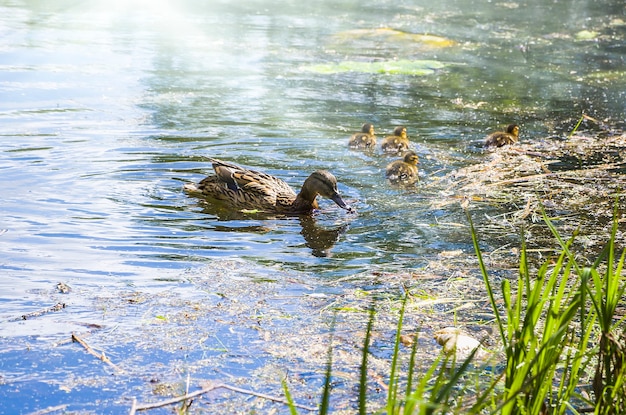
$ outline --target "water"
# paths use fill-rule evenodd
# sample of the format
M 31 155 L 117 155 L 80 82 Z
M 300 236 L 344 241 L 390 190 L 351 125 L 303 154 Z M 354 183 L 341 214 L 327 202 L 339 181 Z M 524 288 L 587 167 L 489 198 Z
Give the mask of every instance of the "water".
M 470 241 L 459 208 L 433 209 L 432 201 L 446 196 L 438 190 L 420 191 L 434 178 L 483 157 L 477 145 L 487 132 L 515 121 L 522 126 L 522 141 L 568 133 L 583 112 L 622 127 L 626 110 L 624 104 L 625 10 L 621 2 L 479 2 L 450 0 L 438 2 L 336 2 L 196 1 L 132 1 L 5 1 L 0 6 L 0 168 L 2 172 L 0 239 L 0 344 L 7 345 L 19 339 L 55 341 L 67 334 L 66 322 L 53 319 L 16 324 L 15 317 L 50 306 L 52 300 L 66 301 L 53 288 L 61 280 L 83 295 L 73 296 L 70 321 L 91 322 L 101 309 L 92 304 L 98 292 L 118 293 L 130 288 L 155 295 L 169 289 L 184 299 L 194 299 L 197 290 L 184 285 L 194 272 L 221 267 L 233 260 L 249 274 L 284 282 L 294 274 L 314 289 L 332 291 L 323 284 L 373 272 L 401 273 L 424 267 L 441 252 L 462 249 L 471 254 Z M 248 216 L 220 211 L 182 193 L 182 184 L 199 180 L 212 170 L 205 157 L 221 158 L 270 172 L 298 188 L 312 170 L 329 169 L 338 178 L 340 193 L 358 212 L 350 215 L 325 200 L 313 219 Z M 422 184 L 413 190 L 391 188 L 382 173 L 390 158 L 351 151 L 346 146 L 349 135 L 367 121 L 375 123 L 380 138 L 404 123 L 420 157 Z M 427 76 L 357 73 L 317 73 L 306 69 L 322 62 L 432 59 L 448 65 Z M 348 30 L 384 28 L 443 36 L 457 45 L 441 48 L 373 37 L 337 37 Z M 8 354 L 0 378 L 5 385 L 16 379 L 11 369 L 14 354 Z M 117 324 L 128 330 L 134 324 L 118 315 Z M 33 410 L 58 402 L 53 399 L 27 408 Z M 298 296 L 299 289 L 282 288 L 282 294 Z M 9 389 L 0 385 L 0 396 L 9 397 Z

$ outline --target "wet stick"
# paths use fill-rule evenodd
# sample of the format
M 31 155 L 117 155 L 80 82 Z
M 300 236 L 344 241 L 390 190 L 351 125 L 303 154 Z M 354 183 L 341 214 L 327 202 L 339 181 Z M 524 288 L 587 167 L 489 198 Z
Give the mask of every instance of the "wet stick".
M 63 411 L 67 408 L 68 404 L 61 404 L 63 405 L 58 405 L 49 407 L 33 412 L 32 412 L 27 415 L 43 415 L 59 411 Z
M 20 317 L 9 320 L 10 321 L 14 321 L 27 320 L 33 318 L 38 317 L 51 312 L 56 312 L 61 310 L 66 307 L 65 303 L 58 303 L 54 305 L 54 306 L 40 310 L 39 310 L 22 315 Z
M 123 372 L 123 370 L 117 367 L 103 352 L 100 354 L 97 352 L 88 344 L 81 338 L 76 335 L 77 334 L 72 333 L 72 340 L 80 344 L 90 354 L 94 356 L 105 363 L 106 363 L 113 368 L 118 372 Z
M 204 387 L 200 390 L 177 397 L 149 404 L 137 405 L 134 402 L 129 415 L 133 415 L 137 411 L 142 411 L 161 407 L 181 402 L 201 395 L 220 388 L 228 389 L 232 391 L 265 399 L 289 405 L 309 411 L 317 411 L 318 408 L 311 407 L 294 403 L 291 403 L 286 399 L 281 398 L 261 393 L 246 389 L 240 388 L 226 384 L 220 383 L 215 383 Z

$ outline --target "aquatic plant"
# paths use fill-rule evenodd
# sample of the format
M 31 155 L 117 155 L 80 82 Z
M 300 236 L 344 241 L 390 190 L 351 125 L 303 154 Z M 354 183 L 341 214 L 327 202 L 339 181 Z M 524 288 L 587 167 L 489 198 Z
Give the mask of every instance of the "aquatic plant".
M 412 343 L 407 372 L 401 373 L 401 342 L 405 309 L 410 296 L 406 292 L 400 307 L 388 379 L 386 402 L 376 413 L 429 415 L 437 413 L 466 414 L 484 413 L 537 415 L 591 412 L 604 415 L 623 413 L 626 408 L 626 385 L 624 381 L 626 365 L 626 349 L 622 333 L 623 320 L 616 320 L 618 305 L 626 289 L 622 276 L 626 249 L 617 260 L 615 254 L 615 237 L 618 221 L 616 201 L 613 230 L 606 248 L 590 267 L 581 266 L 571 248 L 577 233 L 565 241 L 544 211 L 543 218 L 561 248 L 556 256 L 544 262 L 535 273 L 531 273 L 528 263 L 526 244 L 523 237 L 520 253 L 519 275 L 515 285 L 505 279 L 501 284 L 501 292 L 497 294 L 483 260 L 478 238 L 471 216 L 466 209 L 473 243 L 500 337 L 503 358 L 497 374 L 485 370 L 486 365 L 477 365 L 478 346 L 464 359 L 458 363 L 454 354 L 441 353 L 418 378 L 416 371 L 417 339 Z M 358 407 L 360 415 L 368 412 L 367 376 L 367 368 L 371 337 L 376 313 L 373 304 L 369 310 L 369 316 L 363 348 L 360 372 Z M 329 413 L 329 387 L 332 374 L 332 349 L 329 351 L 325 385 L 320 414 Z M 593 379 L 592 390 L 586 390 L 581 386 Z M 588 393 L 593 393 L 593 399 L 587 399 Z
M 303 66 L 302 69 L 306 71 L 322 74 L 332 74 L 350 72 L 395 74 L 419 76 L 433 75 L 438 70 L 445 68 L 448 64 L 434 60 L 410 60 L 402 59 L 397 60 L 369 62 L 357 61 L 343 61 L 336 63 L 314 64 L 316 65 Z
M 369 388 L 368 364 L 372 352 L 371 341 L 377 314 L 374 300 L 369 306 L 367 326 L 363 343 L 356 405 L 359 414 L 371 413 L 392 415 L 471 414 L 510 414 L 514 415 L 575 414 L 590 412 L 600 415 L 615 415 L 626 411 L 626 386 L 624 382 L 626 361 L 622 319 L 616 319 L 626 287 L 622 274 L 626 250 L 616 257 L 615 239 L 618 228 L 618 206 L 616 198 L 612 231 L 607 245 L 593 264 L 583 267 L 572 248 L 577 232 L 565 241 L 544 210 L 543 220 L 561 248 L 535 271 L 531 271 L 523 231 L 519 262 L 519 273 L 516 281 L 503 280 L 498 291 L 483 261 L 478 235 L 469 211 L 465 209 L 473 244 L 500 338 L 499 352 L 490 354 L 489 360 L 480 357 L 482 347 L 479 342 L 464 358 L 447 346 L 422 371 L 418 366 L 418 333 L 404 335 L 404 317 L 412 293 L 406 287 L 399 306 L 384 401 L 376 400 Z M 206 391 L 220 387 L 284 403 L 292 415 L 298 414 L 298 408 L 324 415 L 332 413 L 333 369 L 333 342 L 337 313 L 336 309 L 330 325 L 330 345 L 327 352 L 322 396 L 318 408 L 311 408 L 294 403 L 285 378 L 282 383 L 285 399 L 278 399 L 225 385 L 209 385 Z M 145 410 L 156 405 L 138 406 L 136 410 Z M 183 397 L 189 399 L 204 391 L 200 391 Z M 181 402 L 181 398 L 159 404 Z M 405 345 L 410 344 L 408 356 Z
M 495 316 L 506 360 L 504 371 L 504 389 L 497 410 L 507 414 L 528 414 L 563 413 L 570 405 L 580 373 L 580 365 L 586 355 L 592 320 L 584 319 L 580 322 L 581 341 L 577 342 L 572 323 L 580 311 L 584 289 L 581 285 L 580 273 L 571 271 L 580 270 L 568 248 L 573 240 L 574 236 L 566 243 L 562 243 L 562 250 L 555 263 L 547 260 L 539 269 L 536 276 L 531 276 L 527 262 L 525 241 L 522 237 L 519 273 L 516 292 L 512 292 L 509 280 L 502 281 L 501 292 L 504 303 L 504 312 L 499 309 L 490 278 L 484 263 L 471 216 L 467 213 L 474 245 L 480 268 Z M 551 226 L 549 219 L 544 215 L 545 222 Z
M 626 412 L 626 385 L 624 381 L 626 374 L 626 345 L 624 340 L 623 318 L 616 322 L 616 318 L 618 306 L 623 297 L 626 286 L 622 277 L 622 272 L 626 254 L 626 250 L 623 250 L 621 256 L 616 261 L 615 252 L 615 237 L 618 227 L 618 204 L 616 200 L 614 211 L 614 219 L 610 240 L 604 252 L 607 264 L 603 277 L 598 271 L 597 265 L 602 256 L 596 262 L 593 267 L 583 269 L 584 274 L 589 283 L 584 285 L 589 291 L 589 296 L 595 312 L 600 330 L 600 336 L 598 348 L 598 360 L 593 380 L 593 387 L 595 398 L 595 414 L 617 414 Z

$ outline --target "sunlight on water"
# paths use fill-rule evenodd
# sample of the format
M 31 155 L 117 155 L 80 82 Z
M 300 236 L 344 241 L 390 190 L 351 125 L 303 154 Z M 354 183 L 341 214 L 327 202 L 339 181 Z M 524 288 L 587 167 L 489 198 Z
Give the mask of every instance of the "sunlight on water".
M 221 3 L 118 1 L 105 2 L 14 5 L 8 21 L 12 46 L 2 50 L 0 89 L 16 98 L 0 104 L 1 134 L 8 139 L 3 154 L 8 232 L 0 238 L 10 251 L 37 252 L 52 239 L 72 257 L 108 256 L 110 275 L 132 273 L 149 276 L 153 266 L 182 268 L 215 255 L 274 261 L 303 271 L 310 267 L 335 275 L 366 271 L 372 266 L 402 269 L 415 266 L 434 244 L 467 245 L 466 237 L 432 225 L 439 213 L 454 223 L 463 220 L 456 212 L 432 212 L 430 203 L 439 193 L 389 188 L 382 173 L 390 158 L 347 150 L 346 138 L 365 121 L 375 122 L 381 138 L 399 124 L 407 125 L 414 145 L 420 155 L 422 184 L 481 155 L 471 146 L 489 131 L 513 120 L 523 121 L 522 140 L 559 128 L 555 115 L 581 111 L 570 104 L 582 86 L 574 79 L 563 79 L 572 70 L 546 67 L 542 49 L 561 62 L 560 55 L 543 41 L 561 28 L 545 28 L 544 35 L 527 42 L 531 54 L 521 54 L 519 40 L 535 35 L 510 36 L 516 29 L 506 5 L 492 6 L 460 19 L 459 13 L 429 14 L 425 21 L 414 16 L 415 10 L 385 4 L 380 12 L 387 29 L 352 21 L 353 4 L 339 5 L 340 14 L 327 4 L 311 15 L 290 4 L 284 8 L 256 2 L 231 6 Z M 300 228 L 289 220 L 259 219 L 257 224 L 226 232 L 228 218 L 180 192 L 183 182 L 199 180 L 211 171 L 206 156 L 228 159 L 281 177 L 297 189 L 310 172 L 323 167 L 338 176 L 340 192 L 357 207 L 357 215 L 346 215 L 325 202 L 316 218 L 323 230 L 342 228 L 325 261 L 308 250 Z M 373 50 L 377 59 L 429 59 L 447 64 L 420 76 L 367 73 L 355 66 L 346 73 L 310 73 L 302 65 L 371 59 Z M 421 38 L 404 34 L 429 32 L 451 41 L 414 46 Z M 593 107 L 594 94 L 586 95 L 579 105 Z M 585 45 L 576 44 L 562 56 L 569 58 Z M 24 259 L 8 258 L 13 268 L 20 269 Z M 63 259 L 55 266 L 62 273 L 76 268 L 63 266 Z M 470 30 L 470 39 L 462 39 L 459 28 Z M 209 256 L 188 253 L 199 248 Z M 126 263 L 146 265 L 127 269 Z M 139 250 L 142 260 L 131 259 Z M 364 13 L 377 9 L 369 4 Z
M 622 126 L 625 115 L 624 38 L 623 5 L 534 1 L 524 3 L 455 1 L 405 3 L 394 1 L 359 2 L 181 1 L 11 1 L 0 6 L 0 134 L 0 171 L 2 175 L 0 238 L 0 327 L 6 338 L 25 336 L 55 338 L 94 321 L 121 331 L 153 321 L 169 294 L 178 299 L 171 310 L 204 295 L 229 301 L 228 279 L 250 277 L 262 289 L 262 281 L 274 279 L 281 290 L 276 295 L 295 301 L 338 292 L 374 275 L 386 277 L 364 285 L 395 285 L 394 276 L 427 268 L 443 251 L 473 255 L 465 218 L 458 202 L 437 179 L 458 168 L 485 160 L 481 145 L 486 134 L 514 122 L 522 126 L 522 142 L 566 135 L 584 112 Z M 198 181 L 213 171 L 207 157 L 224 159 L 280 177 L 297 190 L 312 171 L 325 168 L 337 176 L 339 193 L 357 212 L 347 213 L 328 200 L 320 200 L 320 209 L 311 217 L 277 217 L 221 208 L 181 192 L 183 184 Z M 397 156 L 348 149 L 348 138 L 367 121 L 376 125 L 379 142 L 398 125 L 405 125 L 420 162 L 420 183 L 414 188 L 392 187 L 385 178 L 385 167 Z M 68 300 L 55 289 L 58 282 L 70 284 L 77 292 L 63 318 L 20 322 L 22 314 Z M 518 240 L 517 233 L 484 239 L 486 249 L 496 249 Z M 230 267 L 220 275 L 220 292 L 211 292 L 212 271 Z M 477 214 L 489 218 L 500 213 L 485 204 L 477 204 Z M 140 309 L 143 292 L 158 297 Z M 239 344 L 228 344 L 234 354 L 248 352 Z M 132 308 L 120 311 L 119 301 Z M 229 316 L 230 325 L 240 316 Z

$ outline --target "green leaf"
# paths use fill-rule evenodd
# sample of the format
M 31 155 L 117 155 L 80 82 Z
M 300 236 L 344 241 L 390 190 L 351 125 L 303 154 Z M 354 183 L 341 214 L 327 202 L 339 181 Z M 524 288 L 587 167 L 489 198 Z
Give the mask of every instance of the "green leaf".
M 584 41 L 585 40 L 593 40 L 597 38 L 600 32 L 587 30 L 583 30 L 578 32 L 577 32 L 575 36 L 576 40 Z
M 323 74 L 332 74 L 349 72 L 370 73 L 400 74 L 404 75 L 423 76 L 434 74 L 438 70 L 448 66 L 441 62 L 433 60 L 398 60 L 396 61 L 384 61 L 372 62 L 350 61 L 344 61 L 337 63 L 333 63 L 304 66 L 302 70 Z

